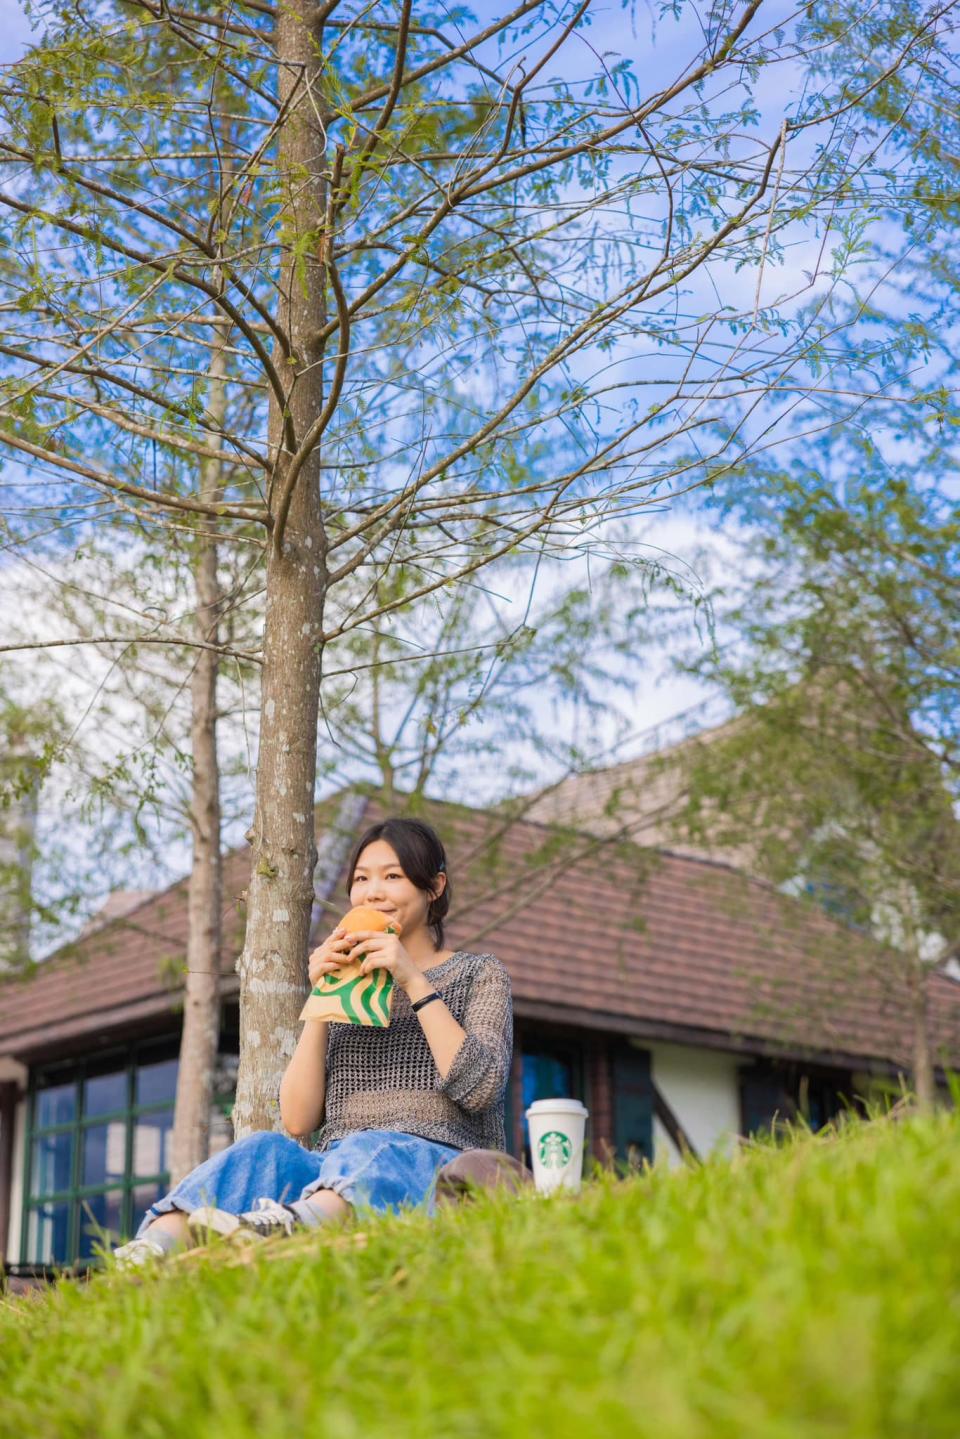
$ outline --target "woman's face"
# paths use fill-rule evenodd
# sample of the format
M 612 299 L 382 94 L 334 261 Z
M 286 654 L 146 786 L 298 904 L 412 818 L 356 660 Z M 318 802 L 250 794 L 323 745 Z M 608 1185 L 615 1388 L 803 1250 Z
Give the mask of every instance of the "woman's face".
M 403 936 L 408 937 L 425 925 L 431 897 L 417 888 L 405 874 L 391 845 L 382 839 L 371 843 L 362 851 L 356 866 L 350 891 L 350 898 L 352 906 L 367 905 L 396 919 Z

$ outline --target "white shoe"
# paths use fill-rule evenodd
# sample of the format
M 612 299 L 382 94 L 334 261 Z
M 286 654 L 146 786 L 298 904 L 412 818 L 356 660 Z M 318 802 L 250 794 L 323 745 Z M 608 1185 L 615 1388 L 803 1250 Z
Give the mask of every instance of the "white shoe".
M 281 1234 L 288 1235 L 300 1226 L 296 1215 L 285 1206 L 269 1198 L 263 1197 L 256 1200 L 254 1209 L 238 1215 L 215 1207 L 209 1206 L 194 1210 L 188 1217 L 187 1223 L 192 1239 L 199 1244 L 206 1243 L 213 1234 L 239 1242 L 255 1241 Z
M 113 1251 L 113 1257 L 118 1268 L 123 1269 L 139 1268 L 149 1263 L 167 1258 L 170 1251 L 161 1244 L 147 1235 L 143 1235 L 130 1241 Z

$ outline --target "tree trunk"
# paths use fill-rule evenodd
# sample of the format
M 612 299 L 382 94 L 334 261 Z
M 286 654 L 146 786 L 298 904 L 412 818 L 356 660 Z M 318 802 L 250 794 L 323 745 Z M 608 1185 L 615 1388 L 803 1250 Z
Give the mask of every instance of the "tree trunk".
M 240 975 L 240 1060 L 234 1118 L 235 1135 L 280 1128 L 278 1097 L 280 1081 L 297 1039 L 297 1019 L 306 994 L 306 960 L 316 858 L 314 812 L 321 639 L 326 577 L 326 544 L 320 499 L 319 445 L 300 471 L 280 543 L 272 542 L 267 567 L 259 750 L 245 942 L 237 967 Z M 326 198 L 324 134 L 318 119 L 322 93 L 319 37 L 308 28 L 316 8 L 304 0 L 291 0 L 278 9 L 276 37 L 281 112 L 287 113 L 280 142 L 280 168 L 288 183 L 284 230 L 288 249 L 281 273 L 279 319 L 292 349 L 289 357 L 275 351 L 276 366 L 287 389 L 286 407 L 270 399 L 270 438 L 274 469 L 270 509 L 275 519 L 290 461 L 290 430 L 299 439 L 322 410 L 322 351 L 313 338 L 326 319 L 322 229 Z M 296 263 L 293 257 L 298 238 L 313 236 Z
M 199 649 L 191 677 L 191 724 L 192 792 L 190 812 L 194 853 L 188 886 L 187 973 L 171 1159 L 171 1183 L 175 1183 L 208 1157 L 210 1114 L 219 1035 L 222 886 L 221 826 L 217 734 L 217 685 L 219 658 L 214 651 Z M 196 582 L 198 639 L 217 643 L 221 597 L 218 578 L 218 554 L 216 540 L 203 536 L 199 537 Z M 219 328 L 209 370 L 210 386 L 207 409 L 215 425 L 222 429 L 226 407 L 224 331 Z M 222 487 L 221 461 L 208 458 L 201 468 L 201 499 L 214 503 Z
M 913 1030 L 912 1045 L 913 1085 L 917 1106 L 922 1111 L 929 1111 L 933 1109 L 936 1097 L 936 1084 L 933 1064 L 930 1052 L 929 1039 L 926 971 L 921 962 L 917 961 L 914 966 L 911 981 L 912 1021 Z
M 0 810 L 0 975 L 19 972 L 29 964 L 32 911 L 32 884 L 35 852 L 39 786 L 34 781 L 24 790 L 23 779 L 30 752 L 30 738 L 18 730 L 15 714 L 6 707 L 2 715 L 4 731 L 3 751 L 0 755 L 0 780 L 13 797 L 5 810 Z

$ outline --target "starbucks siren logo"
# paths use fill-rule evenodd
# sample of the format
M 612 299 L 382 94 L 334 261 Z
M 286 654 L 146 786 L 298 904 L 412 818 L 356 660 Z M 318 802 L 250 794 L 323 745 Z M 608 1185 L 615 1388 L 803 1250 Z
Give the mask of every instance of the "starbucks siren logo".
M 538 1149 L 539 1158 L 542 1165 L 547 1168 L 562 1169 L 569 1161 L 572 1154 L 572 1145 L 568 1136 L 559 1131 L 553 1130 L 545 1133 L 539 1140 Z

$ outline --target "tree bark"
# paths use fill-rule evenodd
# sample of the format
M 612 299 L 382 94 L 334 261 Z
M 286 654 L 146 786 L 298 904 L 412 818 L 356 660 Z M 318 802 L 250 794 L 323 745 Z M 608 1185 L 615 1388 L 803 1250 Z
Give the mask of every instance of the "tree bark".
M 298 1016 L 306 993 L 306 959 L 316 859 L 314 809 L 321 640 L 326 579 L 326 542 L 321 508 L 320 449 L 317 445 L 299 473 L 280 543 L 272 542 L 267 567 L 259 750 L 245 942 L 237 967 L 240 977 L 240 1063 L 233 1125 L 238 1139 L 253 1131 L 281 1128 L 278 1099 L 280 1080 L 295 1046 Z M 291 462 L 291 435 L 301 438 L 323 408 L 322 351 L 313 339 L 326 320 L 323 227 L 326 199 L 324 134 L 317 115 L 322 103 L 320 36 L 309 28 L 316 8 L 305 0 L 292 0 L 278 9 L 276 37 L 281 111 L 287 113 L 280 141 L 280 168 L 288 186 L 284 218 L 288 253 L 281 270 L 279 318 L 290 345 L 290 356 L 274 353 L 287 390 L 285 407 L 270 395 L 270 443 L 274 466 L 270 508 L 274 518 Z M 312 238 L 296 261 L 297 240 Z
M 913 1027 L 912 1044 L 913 1088 L 918 1109 L 926 1113 L 934 1108 L 936 1098 L 936 1083 L 933 1063 L 930 1055 L 926 971 L 921 961 L 914 962 L 911 978 L 912 1023 Z
M 187 973 L 174 1123 L 172 1135 L 171 1182 L 175 1183 L 208 1157 L 210 1116 L 219 1037 L 222 876 L 220 793 L 217 742 L 217 686 L 219 658 L 212 650 L 198 650 L 191 678 L 191 724 L 192 792 L 190 811 L 193 846 L 192 865 L 188 885 Z M 199 639 L 217 644 L 221 602 L 216 541 L 205 534 L 199 536 L 196 575 L 196 628 Z M 226 408 L 226 335 L 220 327 L 209 370 L 210 386 L 207 409 L 215 426 L 222 429 Z M 200 491 L 202 500 L 215 503 L 222 489 L 222 461 L 207 459 L 201 469 Z M 203 531 L 212 530 L 210 522 L 203 522 Z

